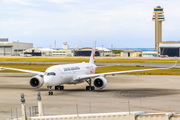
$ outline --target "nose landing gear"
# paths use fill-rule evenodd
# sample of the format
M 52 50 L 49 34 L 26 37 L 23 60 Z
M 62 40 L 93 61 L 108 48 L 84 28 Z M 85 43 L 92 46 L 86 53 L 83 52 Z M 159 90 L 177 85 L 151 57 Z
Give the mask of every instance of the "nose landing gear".
M 48 86 L 49 90 L 49 95 L 53 95 L 52 88 L 52 86 Z
M 49 95 L 53 95 L 53 92 L 51 91 L 49 91 Z

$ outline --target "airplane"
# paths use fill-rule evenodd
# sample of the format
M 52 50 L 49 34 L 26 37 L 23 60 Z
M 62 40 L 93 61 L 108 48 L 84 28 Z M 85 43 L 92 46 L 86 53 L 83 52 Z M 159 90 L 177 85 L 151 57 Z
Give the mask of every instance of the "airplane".
M 117 74 L 135 72 L 143 71 L 158 70 L 168 69 L 170 68 L 165 68 L 145 69 L 135 70 L 123 71 L 111 72 L 107 73 L 103 73 L 95 74 L 95 71 L 97 67 L 94 63 L 95 54 L 96 40 L 95 40 L 93 44 L 92 50 L 89 63 L 84 63 L 86 62 L 72 64 L 60 65 L 55 65 L 48 68 L 47 68 L 45 72 L 41 72 L 29 70 L 19 69 L 14 68 L 0 67 L 0 70 L 8 69 L 13 70 L 31 73 L 37 74 L 31 78 L 29 84 L 30 82 L 31 87 L 35 88 L 39 88 L 43 86 L 44 84 L 48 86 L 46 87 L 49 88 L 49 95 L 53 95 L 52 88 L 52 86 L 55 86 L 55 90 L 64 90 L 64 84 L 77 84 L 85 82 L 89 83 L 88 84 L 88 86 L 86 86 L 86 90 L 100 90 L 106 87 L 107 83 L 106 76 L 109 75 L 113 75 L 113 76 Z M 93 83 L 92 82 L 92 78 L 94 78 Z
M 25 57 L 32 57 L 32 55 L 30 54 L 21 54 L 19 51 L 19 55 Z

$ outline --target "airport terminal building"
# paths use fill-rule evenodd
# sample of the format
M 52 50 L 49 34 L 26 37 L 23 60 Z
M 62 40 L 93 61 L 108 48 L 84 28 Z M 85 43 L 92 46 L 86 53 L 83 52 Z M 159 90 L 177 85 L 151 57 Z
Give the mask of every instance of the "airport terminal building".
M 0 38 L 0 56 L 8 56 L 15 55 L 19 55 L 19 52 L 22 53 L 24 49 L 25 50 L 29 48 L 32 48 L 33 46 L 33 44 L 31 43 L 17 42 L 19 41 L 15 42 L 10 42 L 9 43 L 8 38 Z

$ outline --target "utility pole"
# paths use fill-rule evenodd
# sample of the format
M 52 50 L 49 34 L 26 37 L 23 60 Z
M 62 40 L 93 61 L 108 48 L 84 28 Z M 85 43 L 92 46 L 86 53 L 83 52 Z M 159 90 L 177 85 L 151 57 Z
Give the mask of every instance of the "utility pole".
M 55 51 L 56 49 L 56 39 L 55 41 Z
M 103 44 L 102 47 L 102 56 L 104 56 L 103 48 Z
M 113 56 L 113 51 L 112 53 L 113 47 L 112 43 L 111 46 L 111 56 Z
M 17 55 L 18 57 L 19 45 L 19 40 L 17 40 Z

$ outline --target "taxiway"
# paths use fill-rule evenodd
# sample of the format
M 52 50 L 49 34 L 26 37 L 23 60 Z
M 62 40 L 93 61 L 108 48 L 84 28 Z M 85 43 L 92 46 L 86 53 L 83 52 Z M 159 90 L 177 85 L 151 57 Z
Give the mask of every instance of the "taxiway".
M 4 73 L 0 73 L 0 118 L 2 119 L 11 118 L 11 107 L 13 112 L 13 117 L 17 116 L 16 115 L 16 107 L 18 112 L 18 116 L 21 116 L 20 96 L 21 92 L 25 94 L 26 104 L 27 110 L 27 114 L 29 114 L 29 107 L 33 106 L 37 106 L 37 91 L 40 91 L 42 96 L 42 101 L 44 108 L 45 115 L 52 115 L 73 114 L 77 114 L 76 108 L 76 104 L 78 104 L 78 113 L 90 113 L 90 109 L 89 104 L 91 107 L 91 112 L 94 113 L 117 112 L 128 112 L 128 101 L 130 102 L 130 111 L 137 111 L 158 112 L 180 112 L 180 107 L 179 103 L 180 99 L 180 76 L 172 76 L 165 75 L 161 76 L 149 75 L 127 75 L 107 76 L 108 83 L 106 88 L 102 90 L 98 91 L 86 91 L 85 89 L 86 83 L 75 85 L 65 85 L 65 91 L 55 91 L 53 96 L 48 96 L 48 90 L 45 85 L 39 89 L 30 88 L 29 81 L 32 75 L 33 74 L 11 73 L 6 74 Z

